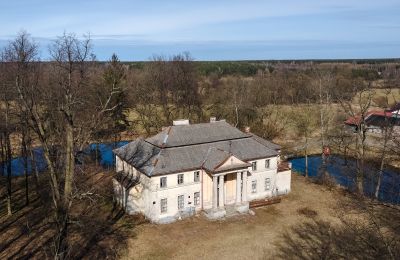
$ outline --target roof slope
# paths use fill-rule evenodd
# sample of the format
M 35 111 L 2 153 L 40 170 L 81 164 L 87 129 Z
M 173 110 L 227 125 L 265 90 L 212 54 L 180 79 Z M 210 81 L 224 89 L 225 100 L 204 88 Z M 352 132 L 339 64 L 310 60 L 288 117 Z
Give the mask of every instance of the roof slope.
M 208 150 L 206 155 L 203 161 L 202 167 L 208 170 L 208 171 L 212 171 L 220 165 L 224 163 L 230 156 L 231 158 L 231 154 L 225 151 L 214 147 L 210 147 Z
M 400 124 L 399 120 L 396 119 L 397 115 L 392 113 L 393 112 L 385 111 L 370 111 L 365 114 L 365 118 L 364 120 L 366 125 L 371 126 L 377 126 L 382 127 L 388 125 L 398 125 Z M 353 117 L 349 117 L 344 123 L 348 125 L 353 125 L 357 126 L 361 124 L 362 120 L 361 115 L 357 115 Z
M 253 139 L 269 148 L 277 150 L 280 150 L 281 148 L 281 146 L 265 139 L 256 135 L 252 133 L 251 134 L 253 138 Z
M 126 145 L 114 150 L 114 153 L 140 171 L 148 176 L 153 176 L 199 169 L 203 168 L 213 169 L 231 155 L 232 155 L 245 162 L 249 160 L 271 157 L 278 155 L 275 144 L 270 147 L 271 142 L 260 142 L 260 136 L 257 142 L 254 138 L 254 136 L 246 134 L 224 122 L 218 122 L 216 123 L 200 124 L 196 127 L 184 126 L 173 126 L 168 135 L 168 130 L 162 132 L 146 140 L 138 139 Z M 199 137 L 187 132 L 189 128 L 194 129 L 194 133 L 199 134 Z M 200 132 L 201 129 L 211 134 L 210 138 Z M 220 130 L 227 135 L 223 136 L 217 132 Z M 183 134 L 182 138 L 173 135 Z M 193 140 L 187 139 L 189 136 L 193 136 Z M 215 139 L 221 139 L 223 140 L 211 141 Z M 166 140 L 167 144 L 162 144 Z M 172 146 L 170 143 L 172 138 Z M 186 127 L 187 129 L 181 130 Z
M 218 121 L 213 123 L 204 123 L 188 125 L 177 125 L 171 126 L 154 136 L 146 139 L 146 141 L 156 146 L 161 147 L 173 147 L 197 144 L 214 142 L 216 141 L 229 140 L 241 138 L 248 137 L 249 135 L 242 132 L 236 128 L 223 121 Z M 165 144 L 162 143 L 166 140 Z M 166 139 L 167 134 L 168 138 Z
M 161 151 L 160 148 L 150 144 L 139 138 L 134 141 L 112 151 L 122 159 L 134 167 L 141 172 L 146 173 L 146 175 L 150 175 L 154 168 L 154 164 Z

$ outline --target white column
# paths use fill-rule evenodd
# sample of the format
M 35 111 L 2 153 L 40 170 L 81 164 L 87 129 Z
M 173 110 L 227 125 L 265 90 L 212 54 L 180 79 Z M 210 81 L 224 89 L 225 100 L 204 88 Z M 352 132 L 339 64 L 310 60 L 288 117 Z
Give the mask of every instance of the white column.
M 224 177 L 225 176 L 221 175 L 219 177 L 219 205 L 217 205 L 221 208 L 225 207 L 224 206 Z
M 242 202 L 247 202 L 247 171 L 244 171 L 243 174 L 243 178 L 242 193 Z
M 213 176 L 213 192 L 212 196 L 213 208 L 214 210 L 217 209 L 217 195 L 218 197 L 217 193 L 218 191 L 217 180 L 217 176 Z
M 239 171 L 237 172 L 236 181 L 236 204 L 240 204 L 241 202 L 241 172 Z

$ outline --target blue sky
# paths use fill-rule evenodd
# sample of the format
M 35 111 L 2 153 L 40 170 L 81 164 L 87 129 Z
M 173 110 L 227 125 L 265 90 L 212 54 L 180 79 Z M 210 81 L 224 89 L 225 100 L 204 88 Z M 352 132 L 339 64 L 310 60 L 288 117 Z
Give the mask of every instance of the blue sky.
M 107 60 L 114 51 L 123 60 L 147 60 L 155 54 L 168 56 L 188 50 L 196 60 L 290 59 L 385 58 L 400 58 L 400 0 L 296 0 L 254 1 L 222 0 L 182 1 L 170 0 L 166 1 L 98 0 L 71 0 L 65 1 L 43 0 L 0 0 L 0 46 L 4 46 L 19 31 L 23 29 L 29 32 L 41 46 L 41 55 L 45 60 L 48 56 L 47 47 L 49 43 L 64 32 L 72 32 L 79 36 L 89 33 L 93 40 L 95 54 L 99 60 Z

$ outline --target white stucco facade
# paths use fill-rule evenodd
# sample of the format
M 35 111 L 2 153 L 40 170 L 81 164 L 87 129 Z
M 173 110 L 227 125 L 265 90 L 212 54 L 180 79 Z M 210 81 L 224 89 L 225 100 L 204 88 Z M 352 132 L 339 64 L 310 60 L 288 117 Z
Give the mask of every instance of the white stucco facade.
M 157 223 L 166 223 L 192 215 L 203 210 L 211 212 L 215 211 L 224 212 L 216 216 L 225 216 L 225 207 L 238 206 L 247 209 L 250 201 L 263 199 L 290 192 L 291 170 L 278 171 L 278 156 L 248 161 L 244 163 L 251 165 L 246 168 L 210 173 L 203 169 L 195 169 L 188 171 L 148 177 L 116 156 L 116 172 L 124 172 L 139 179 L 137 184 L 127 189 L 116 180 L 113 181 L 116 200 L 125 207 L 126 212 L 130 214 L 142 213 L 151 221 Z M 219 167 L 223 168 L 238 164 L 240 160 L 233 156 Z M 161 177 L 163 181 L 164 187 L 161 187 Z M 179 178 L 181 183 L 177 183 Z

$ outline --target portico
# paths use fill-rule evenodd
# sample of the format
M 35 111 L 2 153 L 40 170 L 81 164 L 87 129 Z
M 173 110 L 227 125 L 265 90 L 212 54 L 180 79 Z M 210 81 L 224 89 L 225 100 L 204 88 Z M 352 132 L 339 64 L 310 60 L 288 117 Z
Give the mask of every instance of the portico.
M 212 178 L 212 207 L 207 216 L 211 218 L 220 218 L 226 216 L 226 206 L 234 207 L 235 211 L 242 213 L 246 213 L 249 208 L 249 203 L 247 199 L 247 188 L 248 164 L 244 163 L 239 165 L 235 165 L 235 170 L 232 169 L 224 171 L 215 172 L 211 174 Z

